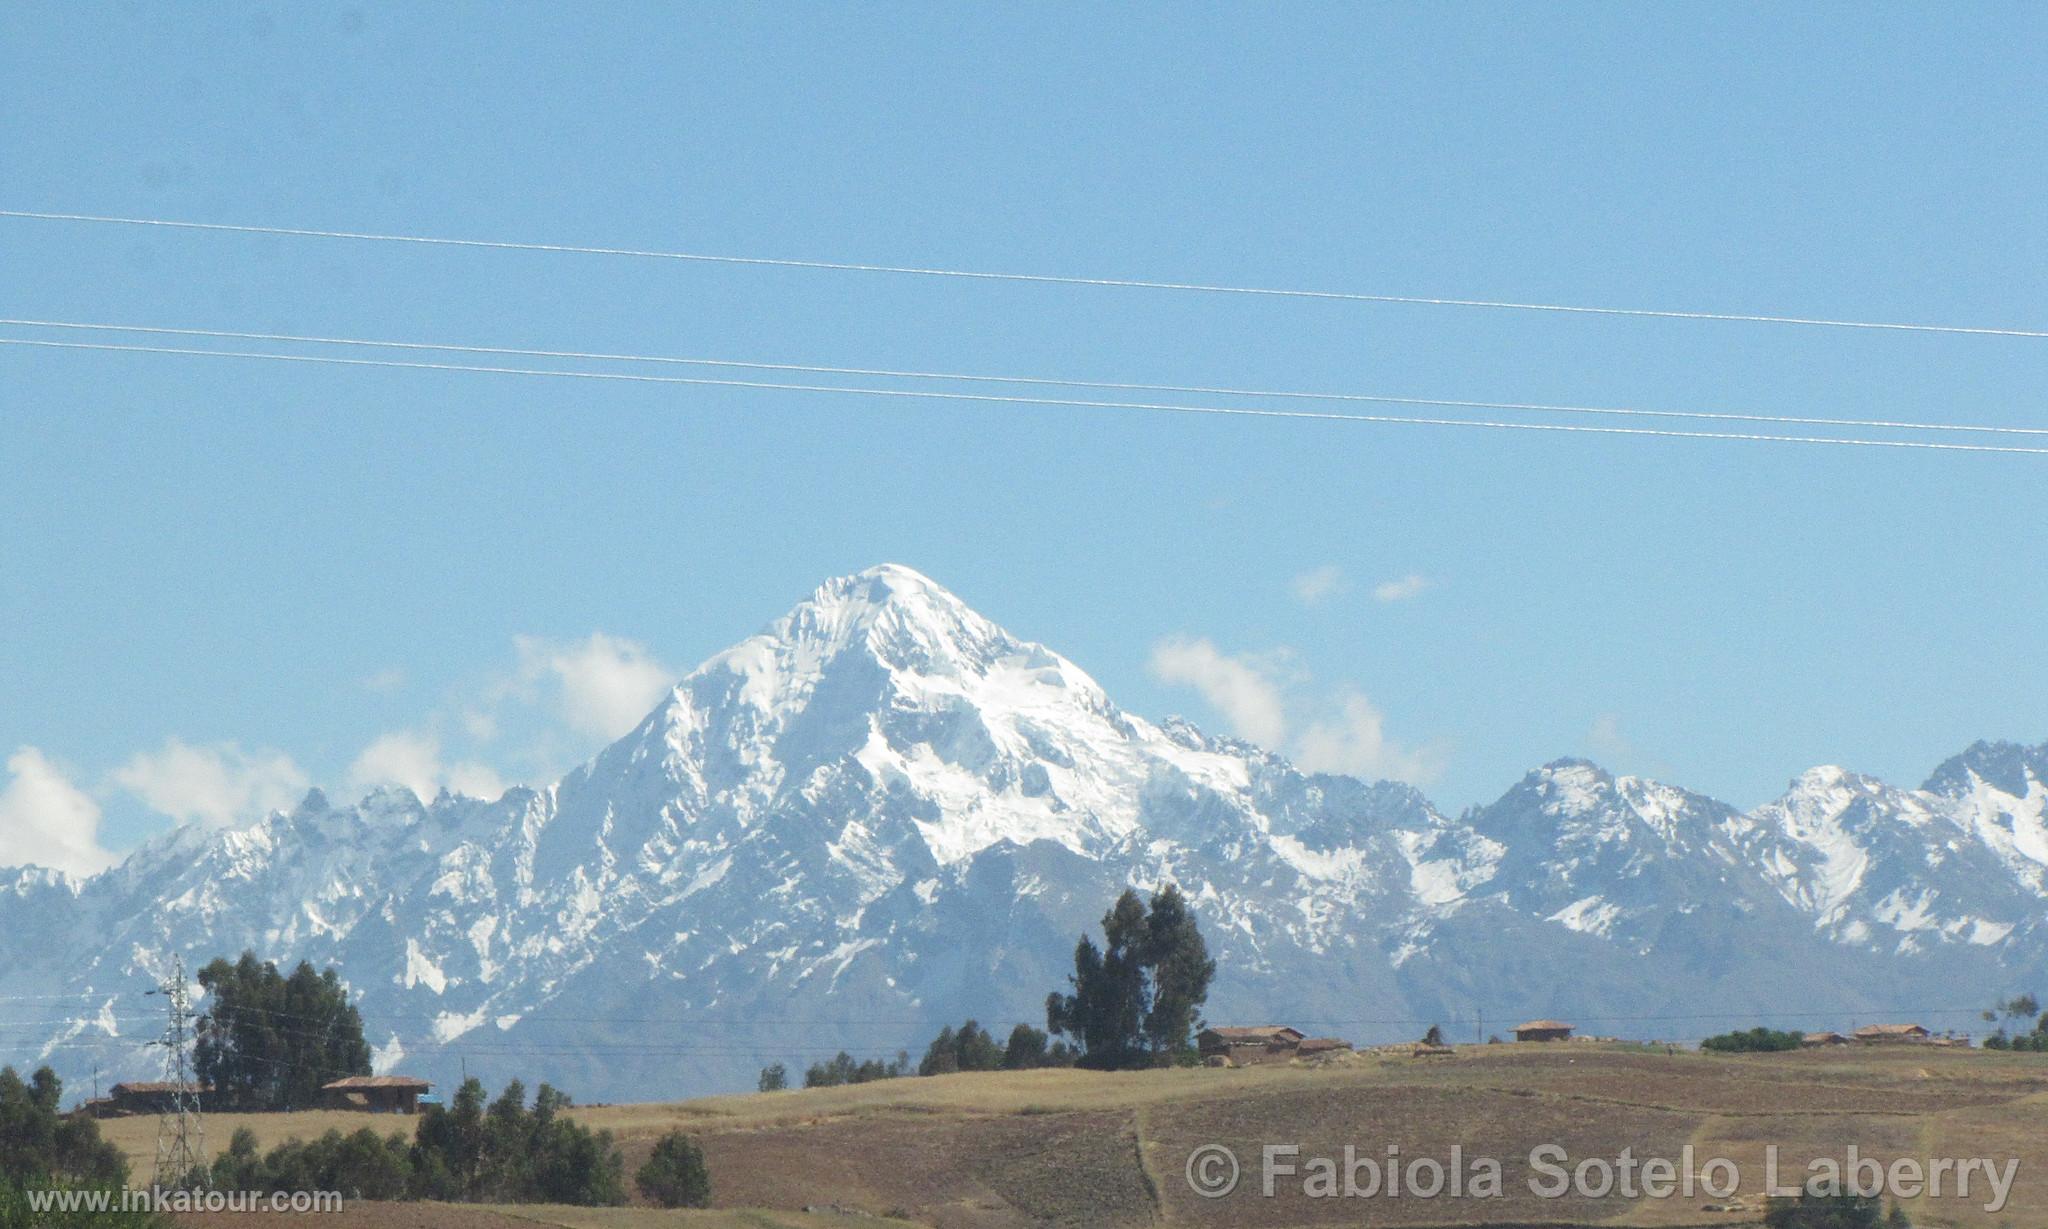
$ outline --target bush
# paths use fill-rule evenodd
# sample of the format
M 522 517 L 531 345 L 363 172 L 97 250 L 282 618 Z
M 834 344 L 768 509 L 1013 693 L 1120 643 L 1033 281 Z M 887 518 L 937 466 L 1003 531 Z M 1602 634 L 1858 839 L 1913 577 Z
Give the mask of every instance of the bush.
M 2048 1033 L 2034 1032 L 2009 1035 L 2002 1029 L 1998 1029 L 1985 1039 L 1983 1046 L 1986 1050 L 2028 1052 L 2048 1052 Z
M 153 1213 L 109 1211 L 31 1211 L 26 1189 L 65 1191 L 104 1191 L 117 1201 L 120 1186 L 112 1184 L 79 1184 L 45 1179 L 32 1182 L 22 1182 L 0 1176 L 0 1229 L 152 1229 L 175 1229 L 171 1221 Z
M 763 1068 L 758 1079 L 758 1091 L 765 1093 L 783 1091 L 788 1087 L 788 1075 L 786 1066 L 778 1061 Z
M 1744 1031 L 1738 1031 L 1708 1038 L 1701 1045 L 1702 1050 L 1714 1053 L 1762 1053 L 1795 1051 L 1802 1048 L 1804 1040 L 1803 1033 L 1778 1031 L 1759 1027 Z
M 550 1203 L 602 1206 L 624 1203 L 623 1162 L 609 1132 L 593 1132 L 562 1115 L 571 1099 L 543 1084 L 528 1108 L 523 1084 L 515 1080 L 487 1108 L 482 1084 L 468 1079 L 449 1108 L 429 1106 L 420 1114 L 412 1142 L 397 1134 L 381 1139 L 367 1127 L 347 1136 L 335 1130 L 309 1142 L 292 1138 L 259 1156 L 256 1138 L 247 1128 L 238 1129 L 205 1176 L 215 1189 L 269 1191 L 335 1190 L 352 1200 L 434 1200 L 455 1202 Z
M 710 1195 L 710 1181 L 701 1151 L 689 1138 L 679 1132 L 670 1132 L 658 1140 L 649 1159 L 636 1174 L 636 1184 L 643 1195 L 659 1206 L 671 1208 L 700 1208 L 708 1206 Z
M 1890 1218 L 1885 1217 L 1879 1198 L 1844 1193 L 1818 1194 L 1809 1192 L 1790 1198 L 1775 1198 L 1770 1201 L 1764 1219 L 1766 1229 L 1911 1229 L 1901 1211 L 1894 1206 Z

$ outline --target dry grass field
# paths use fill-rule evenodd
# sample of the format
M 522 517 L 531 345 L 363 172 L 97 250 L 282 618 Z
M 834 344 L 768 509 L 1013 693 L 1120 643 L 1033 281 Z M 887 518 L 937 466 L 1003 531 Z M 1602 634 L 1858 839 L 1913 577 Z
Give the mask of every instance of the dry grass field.
M 687 1214 L 652 1211 L 365 1206 L 325 1223 L 374 1229 L 492 1229 L 528 1223 L 577 1227 L 875 1225 L 889 1218 L 954 1229 L 999 1229 L 1024 1225 L 1216 1227 L 1604 1225 L 1650 1227 L 1757 1224 L 1766 1146 L 1779 1147 L 1786 1175 L 1853 1145 L 1886 1163 L 1899 1157 L 1983 1156 L 2022 1162 L 2011 1202 L 2001 1215 L 1986 1215 L 1980 1198 L 1909 1201 L 1916 1225 L 1968 1229 L 2048 1227 L 2048 1058 L 1920 1048 L 1726 1057 L 1573 1044 L 1470 1048 L 1445 1061 L 1361 1056 L 1345 1064 L 1107 1074 L 1049 1071 L 900 1080 L 849 1088 L 578 1109 L 578 1118 L 617 1135 L 631 1172 L 662 1132 L 682 1128 L 704 1147 L 720 1211 Z M 1376 1159 L 1396 1144 L 1403 1159 L 1496 1156 L 1504 1163 L 1501 1199 L 1306 1198 L 1293 1178 L 1268 1199 L 1259 1192 L 1258 1159 L 1264 1144 L 1298 1144 L 1302 1156 L 1341 1156 L 1345 1143 Z M 1541 1143 L 1559 1144 L 1576 1160 L 1620 1156 L 1725 1157 L 1739 1165 L 1745 1186 L 1735 1211 L 1708 1210 L 1709 1199 L 1533 1198 L 1525 1158 Z M 334 1128 L 407 1129 L 408 1120 L 359 1114 L 216 1116 L 207 1127 L 214 1143 L 246 1124 L 267 1144 Z M 1218 1200 L 1196 1196 L 1183 1178 L 1190 1150 L 1213 1142 L 1233 1149 L 1247 1170 L 1238 1191 Z M 153 1119 L 104 1124 L 146 1173 Z M 801 1211 L 830 1204 L 875 1218 Z

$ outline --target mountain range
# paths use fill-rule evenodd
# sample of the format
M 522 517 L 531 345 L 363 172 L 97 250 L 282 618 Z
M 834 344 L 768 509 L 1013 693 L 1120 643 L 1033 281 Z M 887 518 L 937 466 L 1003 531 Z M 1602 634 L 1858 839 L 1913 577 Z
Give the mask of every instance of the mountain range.
M 71 1083 L 153 1071 L 151 986 L 171 965 L 243 952 L 337 968 L 360 1004 L 380 1070 L 546 1079 L 588 1100 L 634 1100 L 749 1088 L 762 1064 L 918 1050 L 943 1022 L 1042 1023 L 1044 995 L 1062 984 L 1075 941 L 1123 887 L 1180 883 L 1221 966 L 1206 1013 L 1217 1023 L 1283 1022 L 1364 1042 L 1412 1037 L 1439 1021 L 1455 1040 L 1485 1036 L 1530 1016 L 1566 1017 L 1590 1033 L 1682 1039 L 1764 1022 L 1798 1029 L 1912 1016 L 1934 1028 L 1969 1028 L 1979 1007 L 2048 982 L 2048 747 L 1978 742 L 1909 790 L 1830 766 L 1804 772 L 1780 798 L 1748 813 L 1674 786 L 1563 759 L 1535 769 L 1494 803 L 1449 817 L 1409 785 L 1303 772 L 1270 750 L 1125 712 L 1072 661 L 1001 629 L 919 572 L 891 564 L 829 582 L 761 633 L 713 657 L 675 686 L 637 728 L 556 783 L 488 799 L 382 790 L 344 807 L 320 794 L 237 831 L 180 828 L 88 879 L 32 867 L 0 871 L 1 1062 L 53 1064 Z

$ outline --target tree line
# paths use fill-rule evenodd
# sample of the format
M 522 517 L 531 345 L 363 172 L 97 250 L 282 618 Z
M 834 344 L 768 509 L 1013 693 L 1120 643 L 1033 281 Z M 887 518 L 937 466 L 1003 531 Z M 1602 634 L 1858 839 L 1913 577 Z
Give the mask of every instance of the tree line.
M 129 1229 L 162 1229 L 168 1222 L 150 1213 L 31 1211 L 26 1198 L 29 1190 L 121 1190 L 128 1180 L 129 1168 L 120 1150 L 101 1137 L 97 1121 L 81 1116 L 65 1116 L 60 1112 L 63 1084 L 51 1069 L 43 1066 L 25 1080 L 14 1067 L 0 1068 L 0 1229 L 25 1229 L 32 1225 L 69 1229 L 86 1226 L 120 1226 Z
M 252 1130 L 236 1129 L 226 1150 L 190 1184 L 222 1190 L 273 1191 L 338 1191 L 351 1200 L 420 1201 L 508 1204 L 549 1203 L 583 1206 L 617 1206 L 627 1202 L 623 1158 L 610 1132 L 584 1127 L 565 1114 L 574 1104 L 568 1096 L 542 1083 L 529 1103 L 523 1083 L 513 1079 L 490 1101 L 480 1080 L 465 1080 L 450 1106 L 423 1106 L 411 1140 L 396 1132 L 381 1137 L 368 1127 L 349 1134 L 334 1130 L 308 1142 L 293 1138 L 262 1154 Z M 710 1194 L 709 1178 L 697 1145 L 677 1132 L 660 1139 L 651 1158 L 634 1176 L 644 1196 L 664 1206 L 705 1206 Z
M 1168 883 L 1146 900 L 1133 889 L 1122 893 L 1102 919 L 1103 943 L 1083 933 L 1076 946 L 1067 988 L 1047 995 L 1045 1030 L 1021 1022 L 1000 1042 L 974 1019 L 941 1029 L 914 1070 L 918 1076 L 1070 1066 L 1107 1070 L 1167 1065 L 1193 1060 L 1196 1032 L 1216 968 L 1185 899 L 1176 886 Z M 803 1075 L 804 1088 L 858 1084 L 912 1074 L 906 1051 L 891 1060 L 858 1060 L 843 1050 L 832 1059 L 810 1065 Z M 764 1093 L 789 1088 L 789 1069 L 779 1061 L 762 1069 L 756 1086 Z
M 2048 1052 L 2048 1013 L 2043 1013 L 2040 1001 L 2034 994 L 2028 993 L 2011 1000 L 2003 1001 L 1984 1013 L 1985 1022 L 1998 1025 L 1984 1042 L 1984 1048 L 1992 1050 L 2035 1052 Z
M 290 1191 L 333 1190 L 352 1200 L 433 1200 L 446 1202 L 551 1203 L 598 1206 L 624 1203 L 623 1161 L 610 1133 L 584 1128 L 563 1113 L 573 1105 L 570 1097 L 543 1083 L 529 1102 L 524 1084 L 515 1079 L 490 1101 L 480 1080 L 466 1079 L 449 1106 L 422 1106 L 411 1140 L 396 1132 L 382 1137 L 367 1127 L 347 1135 L 333 1130 L 313 1140 L 290 1139 L 262 1154 L 249 1128 L 236 1129 L 227 1148 L 194 1183 L 222 1190 Z
M 251 1111 L 284 1111 L 314 1107 L 320 1102 L 322 1085 L 341 1078 L 371 1074 L 371 1057 L 359 1012 L 332 967 L 319 973 L 303 961 L 286 977 L 274 964 L 245 951 L 235 964 L 218 957 L 199 971 L 197 978 L 207 995 L 207 1008 L 196 1021 L 195 1068 L 200 1082 L 211 1087 L 213 1103 L 221 1108 Z

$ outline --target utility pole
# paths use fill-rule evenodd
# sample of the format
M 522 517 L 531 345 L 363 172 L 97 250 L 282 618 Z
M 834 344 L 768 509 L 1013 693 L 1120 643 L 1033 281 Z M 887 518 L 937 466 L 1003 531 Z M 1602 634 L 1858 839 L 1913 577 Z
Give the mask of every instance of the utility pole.
M 154 1184 L 165 1188 L 179 1186 L 203 1161 L 204 1139 L 198 1088 L 187 1055 L 192 1013 L 182 954 L 174 954 L 172 974 L 152 994 L 163 994 L 167 1001 L 167 1021 L 162 1039 L 155 1043 L 165 1048 L 164 1071 L 165 1099 L 159 1118 Z

